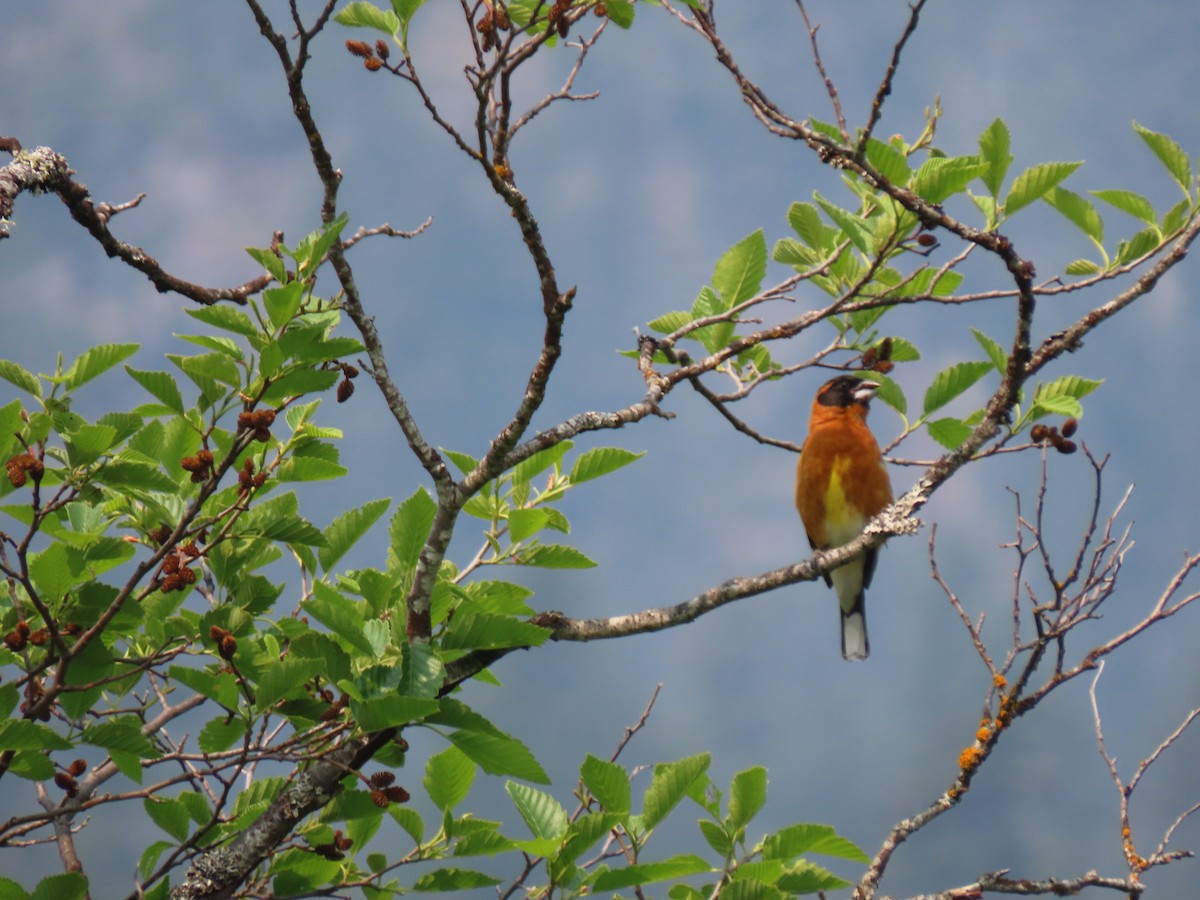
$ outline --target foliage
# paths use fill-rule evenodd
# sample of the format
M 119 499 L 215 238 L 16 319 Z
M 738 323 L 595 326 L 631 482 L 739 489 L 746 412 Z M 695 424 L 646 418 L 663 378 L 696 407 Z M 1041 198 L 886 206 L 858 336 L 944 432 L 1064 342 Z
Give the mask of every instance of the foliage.
M 935 113 L 913 141 L 873 135 L 887 81 L 866 124 L 851 134 L 831 84 L 837 123 L 789 118 L 740 72 L 715 31 L 710 2 L 652 3 L 709 42 L 755 112 L 776 133 L 802 141 L 838 170 L 839 184 L 781 209 L 790 233 L 752 232 L 722 254 L 690 307 L 659 313 L 628 355 L 645 383 L 645 395 L 612 413 L 581 413 L 535 433 L 531 426 L 554 372 L 575 290 L 561 287 L 528 198 L 516 188 L 510 149 L 516 134 L 556 101 L 577 99 L 572 80 L 607 25 L 634 26 L 635 3 L 513 0 L 464 9 L 474 61 L 466 75 L 478 112 L 471 132 L 444 120 L 421 80 L 413 22 L 424 0 L 329 5 L 290 41 L 255 0 L 247 1 L 282 64 L 324 195 L 320 225 L 291 249 L 281 241 L 247 251 L 265 275 L 224 292 L 186 284 L 115 238 L 66 167 L 32 165 L 43 157 L 16 148 L 6 184 L 57 192 L 111 254 L 192 301 L 197 329 L 161 370 L 134 367 L 135 343 L 99 344 L 46 375 L 0 359 L 0 375 L 17 393 L 0 410 L 6 524 L 0 532 L 0 714 L 0 780 L 31 782 L 41 810 L 0 825 L 0 846 L 51 834 L 67 859 L 78 818 L 136 808 L 163 834 L 141 854 L 134 891 L 142 897 L 362 895 L 371 900 L 408 892 L 508 886 L 535 896 L 573 897 L 659 886 L 673 899 L 787 897 L 853 886 L 811 859 L 815 854 L 866 866 L 854 885 L 860 897 L 873 897 L 896 845 L 959 802 L 999 739 L 1050 692 L 1189 602 L 1172 596 L 1199 559 L 1191 558 L 1142 624 L 1080 655 L 1066 637 L 1111 595 L 1124 546 L 1093 513 L 1074 566 L 1059 579 L 1039 529 L 1018 516 L 1018 573 L 1038 546 L 1055 598 L 1044 605 L 1013 598 L 1018 624 L 1007 656 L 991 654 L 954 592 L 942 582 L 991 676 L 984 717 L 940 798 L 896 827 L 872 857 L 827 825 L 797 822 L 756 838 L 750 828 L 767 802 L 767 770 L 748 767 L 718 790 L 705 752 L 632 772 L 613 757 L 584 759 L 571 811 L 530 746 L 463 702 L 458 687 L 472 678 L 500 684 L 491 668 L 509 652 L 556 642 L 616 638 L 683 624 L 721 605 L 791 583 L 817 580 L 848 559 L 918 527 L 913 514 L 961 467 L 1005 451 L 1076 452 L 1072 435 L 1100 378 L 1046 371 L 1103 322 L 1148 292 L 1200 234 L 1200 201 L 1191 159 L 1172 138 L 1135 124 L 1135 133 L 1184 196 L 1167 210 L 1124 187 L 1089 192 L 1138 224 L 1113 243 L 1096 202 L 1066 186 L 1080 162 L 1039 162 L 1010 177 L 1012 137 L 998 118 L 966 153 L 938 147 Z M 504 573 L 517 566 L 580 570 L 597 564 L 565 539 L 571 528 L 561 501 L 577 487 L 614 475 L 641 455 L 616 446 L 577 447 L 582 438 L 658 415 L 675 386 L 690 384 L 741 432 L 781 446 L 730 411 L 752 393 L 812 368 L 853 371 L 880 383 L 878 396 L 901 417 L 899 444 L 922 430 L 943 449 L 914 488 L 847 546 L 764 574 L 729 580 L 682 603 L 603 620 L 578 620 L 533 606 L 529 589 Z M 330 21 L 382 39 L 346 41 L 348 53 L 412 91 L 516 220 L 536 277 L 545 333 L 514 414 L 479 456 L 429 445 L 396 381 L 349 262 L 359 239 L 399 234 L 386 226 L 349 237 L 336 194 L 341 178 L 302 90 L 310 47 Z M 397 505 L 384 496 L 316 525 L 302 513 L 304 484 L 344 477 L 338 430 L 321 423 L 325 395 L 348 401 L 360 380 L 375 385 L 426 480 Z M 929 352 L 893 327 L 914 306 L 1011 305 L 1013 333 L 998 337 L 968 325 L 954 362 L 933 375 L 914 404 L 893 372 Z M 1006 234 L 1016 216 L 1047 204 L 1096 251 L 1041 282 Z M 1037 301 L 1105 286 L 1125 275 L 1134 286 L 1039 343 L 1032 336 Z M 563 52 L 577 60 L 562 88 L 525 110 L 515 109 L 510 83 L 535 54 Z M 484 819 L 464 808 L 478 773 L 501 777 L 520 827 Z M 148 395 L 139 405 L 86 419 L 79 398 L 119 377 L 118 367 Z M 81 871 L 65 871 L 27 889 L 0 878 L 0 897 L 85 897 L 89 886 Z M 692 851 L 657 854 L 656 834 L 684 808 L 701 813 Z M 388 515 L 386 557 L 377 567 L 343 568 L 351 549 Z M 420 785 L 397 782 L 418 731 L 436 736 Z M 1139 857 L 1125 834 L 1130 872 L 1117 886 L 1136 895 L 1142 870 L 1179 858 L 1172 850 Z M 1007 282 L 978 285 L 968 260 L 988 253 L 1003 264 Z M 745 314 L 783 308 L 805 287 L 812 307 L 768 325 Z M 450 536 L 478 528 L 478 552 L 455 563 Z M 1038 891 L 994 873 L 967 890 Z M 798 362 L 793 337 L 822 334 L 824 349 Z M 1092 872 L 1047 890 L 1065 894 L 1100 882 Z M 408 802 L 419 788 L 437 817 L 428 821 Z M 195 724 L 195 748 L 172 730 L 185 716 Z M 946 240 L 961 249 L 940 264 L 932 254 Z M 519 870 L 499 877 L 493 857 Z M 377 839 L 395 825 L 404 842 Z M 771 286 L 772 262 L 789 273 Z M 716 394 L 713 374 L 734 387 Z

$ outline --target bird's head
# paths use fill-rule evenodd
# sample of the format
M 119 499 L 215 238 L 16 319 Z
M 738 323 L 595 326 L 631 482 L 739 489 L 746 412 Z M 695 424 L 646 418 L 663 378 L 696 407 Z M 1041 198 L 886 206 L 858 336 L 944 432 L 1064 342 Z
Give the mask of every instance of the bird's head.
M 856 405 L 866 408 L 880 386 L 878 382 L 858 378 L 852 375 L 843 375 L 831 380 L 821 387 L 816 398 L 817 404 L 828 407 L 847 408 Z

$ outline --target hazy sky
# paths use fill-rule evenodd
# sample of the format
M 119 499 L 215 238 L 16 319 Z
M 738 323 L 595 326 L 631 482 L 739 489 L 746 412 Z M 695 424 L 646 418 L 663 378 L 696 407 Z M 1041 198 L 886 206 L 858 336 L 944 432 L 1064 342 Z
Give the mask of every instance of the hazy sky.
M 872 853 L 892 822 L 923 807 L 951 783 L 959 750 L 972 740 L 987 680 L 957 618 L 929 577 L 927 529 L 884 550 L 868 601 L 873 653 L 865 665 L 844 664 L 838 653 L 835 600 L 818 582 L 729 606 L 684 629 L 617 642 L 549 647 L 507 658 L 495 670 L 510 690 L 469 687 L 465 699 L 533 746 L 566 801 L 584 752 L 607 755 L 660 681 L 665 686 L 650 726 L 626 752 L 632 765 L 712 750 L 717 783 L 753 763 L 772 772 L 763 829 L 799 820 L 829 822 Z M 537 428 L 587 409 L 617 409 L 641 397 L 641 377 L 618 350 L 632 347 L 633 329 L 668 310 L 689 307 L 724 249 L 760 227 L 770 243 L 788 234 L 786 208 L 814 192 L 850 203 L 837 180 L 803 148 L 765 133 L 703 42 L 658 10 L 639 4 L 635 28 L 605 33 L 575 86 L 601 98 L 549 109 L 517 141 L 513 167 L 540 220 L 562 284 L 579 286 L 561 364 Z M 243 247 L 265 245 L 277 228 L 294 241 L 318 224 L 319 192 L 276 60 L 244 5 L 54 2 L 0 5 L 0 133 L 61 151 L 98 199 L 118 203 L 145 191 L 143 206 L 114 220 L 114 230 L 181 276 L 210 285 L 235 285 L 257 274 Z M 368 73 L 340 46 L 349 33 L 332 26 L 317 45 L 309 82 L 317 115 L 345 177 L 342 200 L 352 226 L 434 224 L 420 239 L 364 241 L 351 255 L 366 302 L 378 321 L 398 380 L 432 444 L 479 455 L 515 407 L 541 338 L 536 281 L 510 216 L 398 79 Z M 945 111 L 936 142 L 950 154 L 973 153 L 978 134 L 999 115 L 1013 134 L 1014 171 L 1043 160 L 1088 160 L 1068 187 L 1137 189 L 1165 208 L 1179 192 L 1129 126 L 1134 119 L 1200 151 L 1198 11 L 1192 2 L 1010 2 L 1002 4 L 932 2 L 905 55 L 878 134 L 917 135 L 936 95 Z M 792 455 L 738 436 L 708 406 L 680 390 L 666 404 L 678 416 L 578 442 L 650 451 L 643 461 L 570 497 L 571 541 L 602 564 L 591 572 L 518 575 L 536 589 L 534 605 L 592 617 L 677 602 L 734 575 L 752 574 L 808 555 L 791 499 Z M 1191 260 L 1163 280 L 1155 293 L 1048 372 L 1107 379 L 1087 404 L 1080 436 L 1098 455 L 1111 454 L 1102 508 L 1108 510 L 1131 482 L 1136 544 L 1097 640 L 1130 621 L 1159 594 L 1187 550 L 1200 550 L 1197 402 L 1193 379 L 1200 271 Z M 961 807 L 897 853 L 886 889 L 896 895 L 951 887 L 997 868 L 1021 877 L 1122 872 L 1116 794 L 1095 748 L 1086 684 L 1079 682 L 1011 731 Z M 0 355 L 44 372 L 97 341 L 140 341 L 142 369 L 185 347 L 169 335 L 195 330 L 181 303 L 103 255 L 54 198 L 20 197 L 12 237 L 0 244 Z M 921 517 L 939 525 L 938 562 L 967 605 L 1004 631 L 1012 587 L 1013 487 L 1031 503 L 1040 460 L 1029 453 L 972 467 L 939 493 Z M 1114 658 L 1099 689 L 1111 746 L 1128 772 L 1200 699 L 1196 612 Z M 794 3 L 722 3 L 717 21 L 746 71 L 794 116 L 832 117 Z M 323 526 L 351 502 L 408 496 L 423 482 L 378 398 L 362 382 L 352 403 L 322 408 L 344 430 L 349 481 L 314 492 L 306 515 Z M 862 120 L 908 8 L 900 2 L 813 2 L 809 8 L 852 126 Z M 935 371 L 958 359 L 982 357 L 969 326 L 1009 341 L 1011 307 L 894 312 L 885 328 L 918 344 L 924 358 L 893 373 L 915 406 Z M 470 121 L 457 3 L 433 0 L 417 15 L 409 42 L 442 109 L 456 124 Z M 1149 775 L 1134 834 L 1149 848 L 1180 810 L 1200 798 L 1194 734 Z M 1044 205 L 1021 216 L 1008 234 L 1045 277 L 1090 247 Z M 761 391 L 741 412 L 763 431 L 798 442 L 819 377 L 814 372 Z M 1055 551 L 1070 554 L 1088 511 L 1089 472 L 1079 456 L 1051 458 Z M 99 896 L 117 896 L 148 837 L 107 826 L 103 810 L 80 840 L 85 854 L 105 847 L 110 869 L 90 868 Z M 1035 337 L 1045 336 L 1116 291 L 1045 301 Z M 563 51 L 540 61 L 522 95 L 527 102 L 554 88 L 574 59 Z M 113 373 L 91 391 L 97 412 L 142 401 L 140 389 Z M 1200 881 L 1195 863 L 1146 876 L 1169 897 Z M 772 352 L 800 361 L 829 338 L 823 331 Z M 0 820 L 31 802 L 20 782 L 0 792 Z M 892 411 L 877 403 L 871 421 L 883 441 L 901 430 Z M 973 288 L 1004 286 L 998 265 L 972 268 Z M 1136 230 L 1132 218 L 1106 212 L 1108 242 Z M 451 554 L 468 561 L 479 539 L 465 522 Z M 383 535 L 376 535 L 349 564 L 381 564 Z M 3 850 L 0 871 L 33 880 L 32 868 Z M 900 455 L 929 458 L 935 445 L 918 435 Z M 1179 847 L 1200 847 L 1194 821 L 1176 833 Z M 896 490 L 907 489 L 918 470 L 894 467 Z M 963 414 L 986 395 L 983 384 L 952 410 Z M 478 783 L 480 800 L 499 795 L 499 784 Z M 28 853 L 53 872 L 53 853 Z

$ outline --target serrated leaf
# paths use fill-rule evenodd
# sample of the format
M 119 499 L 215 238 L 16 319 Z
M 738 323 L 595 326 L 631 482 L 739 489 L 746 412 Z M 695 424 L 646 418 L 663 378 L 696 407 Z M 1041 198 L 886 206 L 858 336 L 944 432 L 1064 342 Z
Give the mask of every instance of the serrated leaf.
M 958 418 L 947 417 L 927 422 L 926 426 L 931 437 L 946 449 L 956 449 L 972 433 L 973 429 Z
M 1016 178 L 1004 202 L 1005 214 L 1010 216 L 1018 210 L 1040 199 L 1081 166 L 1083 162 L 1052 162 L 1036 165 L 1027 169 Z
M 1127 190 L 1113 189 L 1109 190 L 1097 190 L 1089 191 L 1092 195 L 1114 207 L 1152 226 L 1157 225 L 1157 215 L 1153 206 L 1147 198 L 1140 194 Z
M 455 746 L 451 746 L 429 758 L 426 765 L 423 783 L 431 800 L 439 810 L 448 811 L 456 807 L 466 798 L 475 777 L 476 765 L 469 757 Z
M 592 892 L 605 892 L 662 881 L 675 879 L 712 871 L 712 867 L 700 857 L 689 854 L 682 854 L 660 861 L 641 863 L 598 873 L 591 881 Z
M 566 545 L 552 544 L 544 544 L 522 551 L 516 561 L 520 564 L 544 568 L 573 569 L 590 568 L 595 567 L 597 563 L 575 548 Z
M 222 717 L 209 721 L 201 730 L 198 737 L 198 745 L 203 753 L 218 753 L 227 750 L 235 744 L 241 742 L 247 731 L 246 722 L 239 717 L 231 718 Z
M 911 189 L 929 203 L 938 204 L 963 191 L 969 183 L 989 170 L 989 164 L 974 156 L 961 157 L 931 157 L 924 162 L 914 175 L 911 182 Z
M 767 770 L 760 766 L 744 770 L 735 774 L 731 780 L 728 807 L 730 820 L 734 827 L 740 829 L 745 827 L 761 809 L 766 802 L 767 782 Z
M 414 882 L 412 890 L 423 892 L 437 892 L 458 891 L 493 886 L 501 883 L 502 879 L 493 877 L 477 871 L 455 868 L 443 868 L 424 874 Z
M 975 338 L 987 355 L 993 367 L 999 372 L 1003 373 L 1007 370 L 1008 360 L 1008 354 L 999 343 L 982 332 L 972 326 L 971 330 Z
M 1136 233 L 1128 239 L 1120 242 L 1113 260 L 1113 265 L 1121 265 L 1140 258 L 1156 249 L 1159 244 L 1160 234 L 1157 227 L 1150 227 Z
M 706 819 L 700 819 L 697 824 L 707 844 L 720 856 L 724 858 L 729 857 L 733 850 L 733 841 L 728 833 L 722 825 L 712 820 Z
M 1069 263 L 1065 268 L 1065 274 L 1078 276 L 1098 274 L 1103 271 L 1103 268 L 1095 262 L 1087 259 L 1078 259 Z
M 759 229 L 744 238 L 728 250 L 715 265 L 712 283 L 723 303 L 723 309 L 729 309 L 751 298 L 760 290 L 762 281 L 766 274 L 767 252 L 764 231 Z
M 872 232 L 869 227 L 860 217 L 829 202 L 818 193 L 814 193 L 814 198 L 821 209 L 840 229 L 853 246 L 866 256 L 873 254 L 875 240 Z
M 255 686 L 255 707 L 260 712 L 266 711 L 291 693 L 302 692 L 304 685 L 320 670 L 317 660 L 285 658 L 271 662 L 260 673 Z
M 635 16 L 634 6 L 631 0 L 616 0 L 616 2 L 605 2 L 603 6 L 606 16 L 621 28 L 628 29 L 632 26 Z
M 590 449 L 576 459 L 570 473 L 571 484 L 579 484 L 610 473 L 631 463 L 644 456 L 646 452 L 636 452 L 614 447 L 603 447 Z
M 64 750 L 71 749 L 73 744 L 44 724 L 22 719 L 9 719 L 0 723 L 0 750 Z
M 510 776 L 535 783 L 550 784 L 549 778 L 534 756 L 522 742 L 510 736 L 474 731 L 458 730 L 449 735 L 450 741 L 489 774 Z
M 1079 399 L 1089 394 L 1103 384 L 1103 380 L 1088 379 L 1074 375 L 1068 375 L 1038 386 L 1035 392 L 1034 401 L 1039 402 L 1053 397 L 1064 396 Z
M 529 786 L 510 782 L 505 783 L 505 788 L 525 823 L 535 838 L 557 841 L 567 832 L 568 821 L 566 810 L 549 794 Z
M 512 647 L 531 647 L 540 646 L 548 639 L 550 632 L 546 629 L 530 623 L 507 617 L 484 614 L 475 614 L 459 611 L 452 620 L 440 643 L 444 650 L 493 649 Z
M 1191 162 L 1189 156 L 1176 141 L 1167 135 L 1149 130 L 1135 121 L 1132 127 L 1150 148 L 1183 191 L 1190 197 L 1192 183 Z
M 1030 420 L 1036 419 L 1046 415 L 1058 415 L 1070 417 L 1080 417 L 1083 412 L 1082 406 L 1077 399 L 1067 396 L 1053 396 L 1034 400 L 1029 416 Z
M 88 882 L 85 876 L 77 872 L 69 872 L 46 877 L 38 882 L 31 896 L 31 900 L 81 900 L 88 892 Z
M 93 347 L 81 354 L 66 372 L 66 384 L 69 389 L 76 389 L 134 354 L 140 347 L 136 344 L 106 344 Z
M 548 523 L 550 516 L 548 509 L 532 508 L 520 508 L 511 510 L 507 518 L 509 529 L 509 536 L 514 543 L 522 541 L 542 530 Z
M 397 693 L 388 693 L 383 696 L 361 701 L 351 700 L 350 705 L 351 714 L 355 721 L 364 731 L 373 732 L 419 721 L 438 710 L 437 700 L 407 696 Z
M 903 153 L 890 143 L 872 137 L 867 141 L 866 156 L 869 163 L 891 184 L 902 187 L 907 184 L 911 175 L 911 171 L 907 160 Z
M 672 311 L 662 315 L 647 324 L 650 329 L 663 334 L 669 334 L 690 323 L 693 319 L 693 315 L 687 311 Z
M 711 758 L 709 754 L 703 753 L 674 762 L 657 766 L 651 784 L 644 794 L 642 815 L 644 828 L 649 831 L 662 821 L 686 795 L 693 782 L 707 771 Z
M 1099 245 L 1103 239 L 1103 222 L 1093 204 L 1082 196 L 1059 186 L 1047 191 L 1043 199 L 1061 213 L 1087 236 Z
M 0 359 L 0 377 L 22 390 L 40 399 L 42 395 L 40 380 L 33 374 L 15 362 L 5 359 Z
M 303 282 L 298 281 L 265 289 L 261 296 L 271 322 L 276 329 L 281 329 L 295 317 L 303 300 L 305 289 Z
M 851 887 L 850 883 L 838 877 L 822 867 L 802 859 L 778 880 L 777 886 L 791 895 L 804 894 L 812 894 L 824 891 L 840 890 Z
M 994 368 L 991 362 L 969 361 L 956 364 L 938 373 L 926 392 L 924 400 L 924 414 L 926 415 L 944 406 L 967 390 Z
M 902 416 L 907 415 L 907 399 L 900 385 L 889 377 L 873 371 L 870 375 L 871 380 L 877 382 L 880 386 L 876 392 L 876 398 L 895 410 Z
M 144 799 L 143 804 L 145 812 L 155 824 L 178 842 L 182 842 L 187 838 L 191 822 L 188 812 L 185 806 L 177 800 L 152 796 Z
M 782 829 L 766 837 L 763 843 L 763 858 L 768 860 L 775 859 L 789 860 L 804 854 L 815 853 L 866 863 L 870 860 L 863 851 L 849 840 L 837 834 L 834 828 L 828 825 L 811 823 L 798 823 Z
M 372 526 L 390 506 L 390 498 L 381 498 L 366 503 L 348 510 L 339 516 L 322 531 L 327 543 L 317 551 L 322 570 L 328 572 Z
M 83 743 L 101 747 L 107 750 L 129 753 L 141 759 L 158 758 L 161 754 L 148 737 L 142 733 L 140 726 L 131 721 L 114 720 L 99 723 L 84 729 L 79 739 Z
M 334 20 L 345 26 L 352 27 L 369 27 L 393 36 L 398 33 L 400 26 L 399 20 L 395 13 L 383 10 L 363 0 L 355 0 L 334 15 Z
M 391 552 L 401 565 L 413 567 L 417 564 L 420 551 L 428 537 L 437 511 L 437 505 L 427 491 L 421 487 L 398 507 L 389 526 L 389 536 L 391 540 Z
M 562 441 L 554 445 L 533 454 L 515 466 L 512 472 L 512 483 L 516 485 L 527 484 L 539 474 L 560 461 L 565 453 L 574 445 L 572 441 Z
M 287 272 L 282 258 L 276 253 L 267 248 L 246 247 L 245 249 L 249 256 L 261 265 L 273 279 L 279 283 L 285 283 L 287 279 Z M 211 307 L 205 307 L 202 309 L 232 309 L 228 307 L 219 305 Z M 184 310 L 190 313 L 192 310 Z M 246 321 L 250 322 L 247 316 Z
M 834 249 L 837 232 L 822 221 L 816 207 L 807 203 L 795 202 L 788 208 L 788 222 L 804 243 L 823 256 L 827 255 Z
M 300 603 L 302 608 L 356 650 L 369 656 L 373 655 L 373 649 L 362 631 L 363 617 L 352 602 L 327 584 L 319 581 L 313 583 L 313 595 Z
M 607 812 L 624 815 L 629 812 L 631 807 L 631 790 L 628 773 L 620 764 L 600 759 L 588 753 L 580 769 L 580 775 L 585 787 Z
M 1010 151 L 1011 145 L 1009 130 L 1001 118 L 996 118 L 980 136 L 979 140 L 980 154 L 989 167 L 981 176 L 984 183 L 993 197 L 999 198 L 1004 178 L 1014 158 Z
M 175 496 L 179 489 L 178 484 L 160 469 L 154 466 L 119 458 L 109 462 L 95 474 L 94 480 L 109 487 L 129 491 L 155 491 Z
M 134 369 L 129 366 L 124 366 L 125 370 L 128 374 L 161 403 L 172 411 L 180 415 L 184 414 L 184 406 L 181 393 L 174 378 L 170 373 L 161 371 L 143 371 Z

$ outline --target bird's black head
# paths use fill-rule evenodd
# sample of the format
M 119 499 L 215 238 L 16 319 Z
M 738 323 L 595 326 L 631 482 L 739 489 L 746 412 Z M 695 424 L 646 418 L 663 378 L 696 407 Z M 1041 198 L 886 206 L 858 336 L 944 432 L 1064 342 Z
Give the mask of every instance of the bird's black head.
M 846 408 L 858 404 L 866 408 L 879 387 L 879 383 L 863 379 L 850 375 L 842 375 L 828 382 L 818 392 L 817 401 L 820 405 L 834 407 Z

